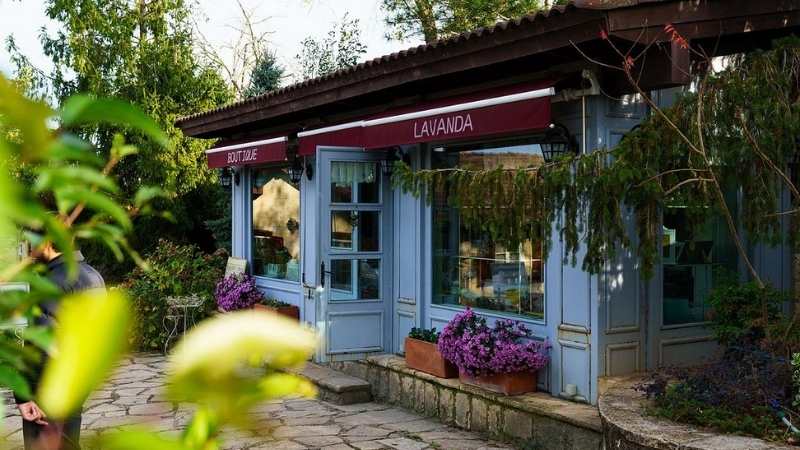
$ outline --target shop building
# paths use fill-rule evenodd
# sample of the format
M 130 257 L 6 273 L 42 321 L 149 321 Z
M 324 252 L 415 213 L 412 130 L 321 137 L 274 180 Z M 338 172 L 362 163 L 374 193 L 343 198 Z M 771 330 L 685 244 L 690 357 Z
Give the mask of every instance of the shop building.
M 302 320 L 314 325 L 326 339 L 316 357 L 320 362 L 362 358 L 374 353 L 403 353 L 403 340 L 412 327 L 442 327 L 468 305 L 490 320 L 511 318 L 525 322 L 538 338 L 552 343 L 551 363 L 540 378 L 540 389 L 557 396 L 576 387 L 572 400 L 596 403 L 599 378 L 671 365 L 697 363 L 717 349 L 707 325 L 708 313 L 705 298 L 714 284 L 714 267 L 739 268 L 736 253 L 721 224 L 709 223 L 692 252 L 686 251 L 687 236 L 680 210 L 664 212 L 663 255 L 652 279 L 642 280 L 634 255 L 621 255 L 598 274 L 588 273 L 564 260 L 557 233 L 546 258 L 538 241 L 510 247 L 459 223 L 459 212 L 438 192 L 430 203 L 393 187 L 389 179 L 393 161 L 400 158 L 414 168 L 505 168 L 540 165 L 555 151 L 589 152 L 613 146 L 650 112 L 621 75 L 589 60 L 617 62 L 602 32 L 621 46 L 637 46 L 648 53 L 640 84 L 665 106 L 687 83 L 692 60 L 688 51 L 671 42 L 663 27 L 670 24 L 693 45 L 716 48 L 720 56 L 768 45 L 772 39 L 798 31 L 800 1 L 729 1 L 576 0 L 569 5 L 369 61 L 354 67 L 227 106 L 181 119 L 177 124 L 189 136 L 220 139 L 207 154 L 210 167 L 224 169 L 232 181 L 233 255 L 247 260 L 252 273 L 266 294 L 300 307 Z M 764 278 L 785 290 L 792 284 L 790 248 L 752 246 L 753 258 Z

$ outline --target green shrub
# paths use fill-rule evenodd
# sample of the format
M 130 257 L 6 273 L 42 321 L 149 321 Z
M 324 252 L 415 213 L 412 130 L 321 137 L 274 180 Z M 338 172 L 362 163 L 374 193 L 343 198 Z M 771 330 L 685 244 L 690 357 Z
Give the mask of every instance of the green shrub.
M 733 346 L 760 342 L 767 336 L 769 328 L 774 326 L 785 319 L 782 314 L 782 303 L 787 299 L 785 294 L 769 286 L 761 288 L 755 283 L 737 283 L 733 280 L 713 289 L 707 300 L 713 309 L 712 322 L 712 329 L 718 342 L 725 346 Z M 767 322 L 763 321 L 765 308 L 767 313 Z
M 123 285 L 127 290 L 132 301 L 136 317 L 132 339 L 132 346 L 139 350 L 163 350 L 168 333 L 165 329 L 163 321 L 168 309 L 166 301 L 167 297 L 196 294 L 203 300 L 203 305 L 195 313 L 194 319 L 198 322 L 212 313 L 216 308 L 213 294 L 216 283 L 223 278 L 227 255 L 225 251 L 218 251 L 213 254 L 204 254 L 194 245 L 180 245 L 161 239 L 156 249 L 145 258 L 150 270 L 135 269 Z
M 436 344 L 438 340 L 440 334 L 435 328 L 429 329 L 413 327 L 408 336 L 413 339 L 419 340 Z

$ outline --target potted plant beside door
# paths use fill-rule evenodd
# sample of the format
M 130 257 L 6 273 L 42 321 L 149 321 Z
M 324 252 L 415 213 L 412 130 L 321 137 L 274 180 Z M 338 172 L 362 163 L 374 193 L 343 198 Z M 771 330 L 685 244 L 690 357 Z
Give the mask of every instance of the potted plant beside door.
M 245 274 L 233 274 L 226 277 L 221 281 L 217 285 L 214 293 L 219 312 L 228 312 L 243 309 L 249 309 L 263 298 L 263 295 L 256 285 L 254 277 Z
M 264 310 L 272 312 L 292 319 L 298 321 L 300 316 L 298 307 L 282 301 L 272 298 L 265 297 L 259 302 L 253 305 L 254 309 Z
M 520 322 L 509 320 L 498 320 L 493 328 L 488 327 L 485 319 L 476 315 L 473 310 L 469 308 L 450 321 L 439 337 L 438 348 L 444 357 L 458 367 L 460 380 L 465 383 L 478 386 L 494 392 L 510 395 L 515 395 L 536 391 L 539 370 L 549 363 L 549 345 L 547 341 L 541 342 L 532 339 L 531 331 Z
M 458 377 L 458 369 L 450 362 L 445 359 L 439 351 L 437 346 L 439 335 L 435 328 L 429 330 L 420 328 L 412 328 L 411 332 L 405 340 L 405 355 L 407 366 L 413 369 L 421 371 L 442 378 L 454 378 Z

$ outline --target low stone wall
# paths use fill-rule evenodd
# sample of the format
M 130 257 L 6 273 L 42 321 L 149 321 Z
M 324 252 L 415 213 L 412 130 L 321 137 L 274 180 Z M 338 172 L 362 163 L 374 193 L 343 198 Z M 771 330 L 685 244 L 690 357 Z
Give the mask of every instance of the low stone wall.
M 544 393 L 537 393 L 514 396 L 503 396 L 478 388 L 460 383 L 457 379 L 442 379 L 408 368 L 403 358 L 391 355 L 371 357 L 363 361 L 332 363 L 332 367 L 353 376 L 367 380 L 372 387 L 372 395 L 376 400 L 399 405 L 425 415 L 438 418 L 443 422 L 467 430 L 485 433 L 496 438 L 520 442 L 521 448 L 562 450 L 579 449 L 601 449 L 601 422 L 596 408 L 556 398 Z
M 606 387 L 599 399 L 599 409 L 603 424 L 603 433 L 607 449 L 633 450 L 772 450 L 797 448 L 747 437 L 722 434 L 688 425 L 673 422 L 646 414 L 648 400 L 639 392 L 633 388 L 643 380 L 636 376 L 603 380 Z

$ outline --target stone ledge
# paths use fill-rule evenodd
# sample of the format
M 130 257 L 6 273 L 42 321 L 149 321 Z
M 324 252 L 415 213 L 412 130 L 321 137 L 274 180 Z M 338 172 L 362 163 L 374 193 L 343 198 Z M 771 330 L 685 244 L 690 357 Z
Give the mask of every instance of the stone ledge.
M 597 408 L 585 404 L 573 402 L 557 398 L 545 393 L 534 393 L 515 396 L 506 396 L 493 393 L 484 389 L 462 383 L 457 379 L 444 379 L 422 372 L 408 368 L 404 358 L 393 355 L 381 355 L 367 358 L 369 363 L 385 367 L 391 370 L 407 374 L 449 388 L 467 393 L 520 410 L 548 417 L 594 431 L 602 432 L 602 425 Z
M 797 448 L 754 438 L 724 434 L 647 415 L 645 410 L 649 402 L 642 394 L 633 388 L 644 379 L 640 376 L 630 376 L 604 380 L 607 387 L 600 397 L 599 402 L 600 415 L 603 422 L 603 433 L 607 448 L 626 450 L 752 450 L 768 450 L 791 449 Z
M 332 363 L 332 367 L 353 376 L 368 380 L 372 387 L 372 394 L 376 400 L 399 405 L 430 417 L 437 417 L 443 422 L 467 430 L 485 433 L 497 438 L 519 442 L 537 449 L 569 450 L 600 449 L 602 440 L 602 426 L 597 409 L 589 405 L 575 403 L 553 397 L 543 392 L 510 397 L 496 394 L 473 386 L 462 384 L 456 379 L 443 379 L 408 368 L 403 358 L 393 355 L 381 355 L 358 361 Z

